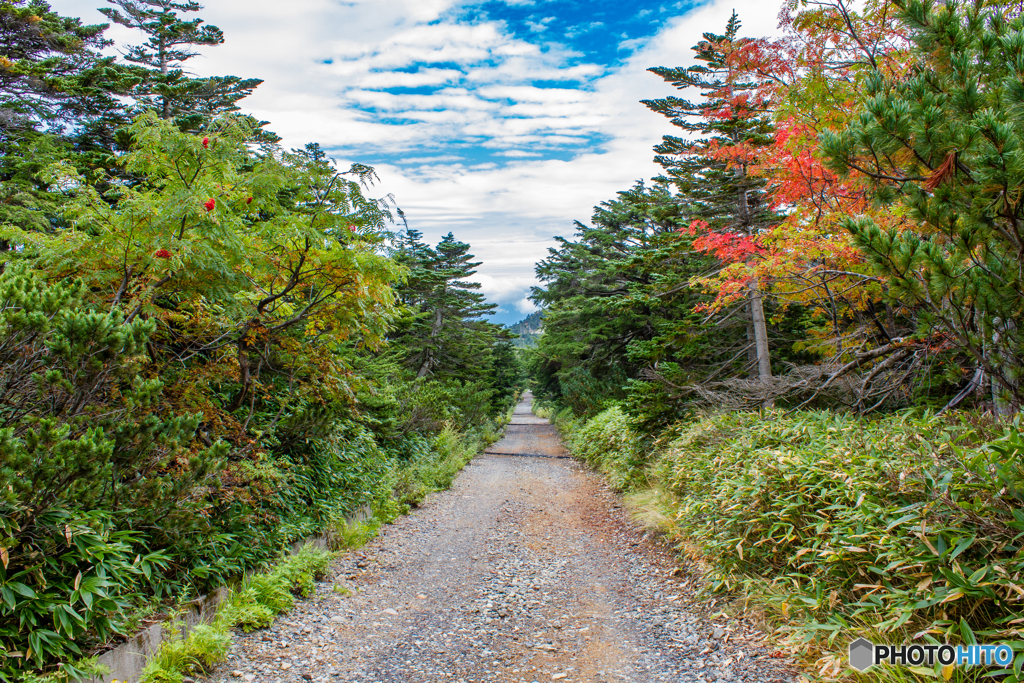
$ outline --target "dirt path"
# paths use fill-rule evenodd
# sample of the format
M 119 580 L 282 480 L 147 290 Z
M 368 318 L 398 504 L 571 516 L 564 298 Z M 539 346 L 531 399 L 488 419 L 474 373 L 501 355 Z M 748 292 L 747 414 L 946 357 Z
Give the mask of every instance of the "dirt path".
M 553 427 L 530 413 L 528 396 L 518 407 L 504 439 L 476 459 L 462 472 L 452 490 L 431 497 L 423 507 L 392 525 L 360 552 L 348 555 L 335 565 L 336 576 L 268 630 L 238 636 L 228 662 L 212 678 L 263 683 L 350 681 L 426 682 L 535 681 L 725 682 L 776 683 L 792 681 L 794 675 L 751 628 L 709 615 L 707 608 L 689 599 L 695 581 L 679 575 L 670 554 L 633 526 L 601 479 L 567 456 Z

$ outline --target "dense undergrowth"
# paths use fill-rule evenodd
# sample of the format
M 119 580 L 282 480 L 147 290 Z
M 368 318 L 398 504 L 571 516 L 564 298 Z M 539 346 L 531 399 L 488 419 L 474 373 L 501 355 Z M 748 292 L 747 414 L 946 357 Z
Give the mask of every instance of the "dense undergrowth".
M 758 608 L 778 634 L 822 678 L 858 677 L 845 661 L 847 643 L 861 635 L 877 642 L 1009 642 L 1020 646 L 1019 626 L 1024 618 L 1024 553 L 1020 552 L 1024 529 L 1024 445 L 1017 424 L 1003 428 L 973 414 L 945 415 L 909 411 L 873 419 L 826 411 L 712 413 L 678 425 L 660 440 L 643 439 L 620 409 L 612 406 L 590 419 L 574 419 L 567 410 L 554 416 L 572 452 L 605 474 L 611 484 L 628 494 L 638 518 L 662 530 L 693 562 L 706 569 L 709 589 L 742 599 L 744 606 Z M 940 670 L 875 668 L 863 680 L 915 680 L 944 675 Z M 956 670 L 953 680 L 971 680 L 994 671 Z M 1018 655 L 1014 667 L 1019 674 L 1024 655 Z

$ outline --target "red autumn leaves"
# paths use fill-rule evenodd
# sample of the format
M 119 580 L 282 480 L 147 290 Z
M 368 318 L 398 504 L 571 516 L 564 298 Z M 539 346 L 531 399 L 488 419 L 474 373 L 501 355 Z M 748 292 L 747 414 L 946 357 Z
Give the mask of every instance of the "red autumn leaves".
M 215 199 L 211 197 L 206 200 L 203 205 L 207 212 L 212 212 L 215 208 L 216 204 Z M 201 144 L 204 149 L 208 149 L 210 142 L 210 137 L 202 137 Z

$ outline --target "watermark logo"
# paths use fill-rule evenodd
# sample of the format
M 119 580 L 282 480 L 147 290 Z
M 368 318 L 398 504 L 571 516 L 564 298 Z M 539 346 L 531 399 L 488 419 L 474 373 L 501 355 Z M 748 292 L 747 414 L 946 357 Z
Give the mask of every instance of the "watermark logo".
M 925 666 L 932 667 L 937 663 L 943 666 L 1010 666 L 1015 656 L 1012 647 L 1006 644 L 994 645 L 977 644 L 973 645 L 925 644 L 898 645 L 876 644 L 864 638 L 859 638 L 849 644 L 849 665 L 858 671 L 863 672 L 875 665 Z

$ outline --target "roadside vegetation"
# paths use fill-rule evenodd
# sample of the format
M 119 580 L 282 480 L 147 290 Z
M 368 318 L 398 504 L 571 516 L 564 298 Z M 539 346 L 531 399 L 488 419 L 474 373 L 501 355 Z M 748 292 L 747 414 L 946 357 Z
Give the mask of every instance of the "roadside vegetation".
M 0 681 L 80 678 L 91 673 L 89 655 L 200 594 L 247 577 L 225 612 L 231 625 L 259 625 L 288 604 L 290 591 L 301 593 L 318 570 L 287 560 L 268 575 L 254 575 L 295 541 L 327 533 L 349 546 L 451 482 L 460 467 L 499 435 L 521 381 L 510 334 L 485 319 L 493 311 L 480 294 L 470 247 L 449 234 L 432 247 L 404 224 L 392 200 L 374 198 L 375 171 L 360 164 L 340 169 L 317 144 L 282 150 L 267 124 L 240 113 L 238 103 L 259 84 L 258 79 L 190 78 L 183 65 L 198 46 L 222 43 L 223 33 L 190 16 L 199 6 L 146 0 L 120 0 L 106 10 L 112 21 L 141 29 L 149 39 L 119 59 L 101 56 L 104 28 L 57 15 L 41 0 L 0 2 L 0 313 Z M 216 651 L 222 635 L 215 625 L 194 630 L 160 657 L 206 664 L 193 649 Z M 161 660 L 152 664 L 148 679 L 174 681 L 180 666 Z M 355 513 L 370 514 L 369 529 L 344 524 Z
M 537 266 L 543 332 L 526 354 L 539 414 L 553 417 L 575 455 L 587 461 L 627 496 L 638 518 L 663 532 L 708 580 L 708 588 L 737 607 L 758 610 L 778 639 L 807 666 L 807 676 L 827 680 L 1023 680 L 1020 627 L 1024 620 L 1024 477 L 1019 419 L 1024 369 L 1021 204 L 1012 198 L 1022 183 L 1019 57 L 1024 49 L 1024 21 L 1016 5 L 882 1 L 851 6 L 842 2 L 791 3 L 782 8 L 783 39 L 746 38 L 738 15 L 694 47 L 695 66 L 650 69 L 687 95 L 643 102 L 680 129 L 654 149 L 664 174 L 605 201 Z M 861 676 L 846 665 L 846 645 L 860 635 L 878 642 L 1012 642 L 1019 653 L 1011 669 L 873 669 Z
M 554 417 L 573 453 L 604 474 L 612 486 L 625 494 L 628 507 L 639 521 L 664 535 L 706 580 L 709 591 L 734 598 L 734 608 L 760 613 L 784 645 L 823 678 L 857 677 L 846 663 L 846 644 L 860 636 L 879 642 L 1017 642 L 1020 613 L 1017 607 L 1022 570 L 1019 539 L 1024 527 L 1024 473 L 1020 464 L 1024 448 L 1018 432 L 966 413 L 952 418 L 912 410 L 870 419 L 833 411 L 711 413 L 683 424 L 659 443 L 646 441 L 623 411 L 613 406 L 591 419 L 574 419 L 567 410 Z M 917 680 L 909 673 L 872 671 L 864 680 Z M 917 676 L 928 678 L 945 673 L 918 669 Z M 975 680 L 959 670 L 951 680 Z

